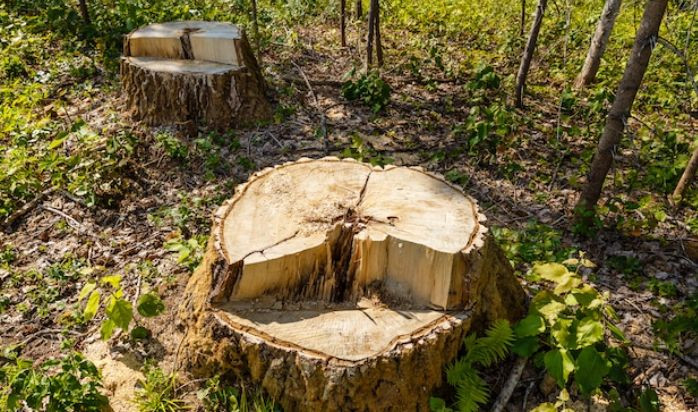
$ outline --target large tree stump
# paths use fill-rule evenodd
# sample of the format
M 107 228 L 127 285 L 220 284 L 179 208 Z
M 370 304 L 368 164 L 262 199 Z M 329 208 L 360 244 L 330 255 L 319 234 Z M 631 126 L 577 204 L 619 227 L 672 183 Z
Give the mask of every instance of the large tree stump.
M 248 125 L 271 116 L 271 108 L 264 95 L 264 82 L 255 58 L 244 33 L 238 26 L 227 23 L 192 21 L 184 21 L 150 25 L 134 31 L 126 37 L 121 65 L 122 87 L 127 97 L 127 108 L 135 118 L 151 125 L 195 123 L 221 129 Z
M 442 179 L 417 168 L 392 167 L 380 168 L 354 161 L 326 158 L 318 160 L 303 159 L 258 172 L 217 211 L 206 255 L 189 282 L 181 314 L 188 331 L 182 357 L 189 369 L 200 375 L 231 371 L 258 383 L 287 410 L 426 410 L 429 393 L 441 383 L 443 367 L 455 357 L 464 334 L 471 328 L 480 328 L 495 318 L 515 319 L 524 313 L 524 294 L 509 264 L 488 233 L 475 201 Z

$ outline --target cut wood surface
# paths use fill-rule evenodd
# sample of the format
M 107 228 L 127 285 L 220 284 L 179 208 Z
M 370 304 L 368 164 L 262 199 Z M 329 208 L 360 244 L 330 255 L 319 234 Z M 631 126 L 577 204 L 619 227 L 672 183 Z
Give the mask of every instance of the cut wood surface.
M 181 314 L 190 331 L 185 346 L 185 361 L 190 369 L 206 375 L 215 370 L 231 371 L 257 381 L 288 410 L 377 410 L 425 408 L 430 389 L 440 383 L 442 367 L 456 355 L 464 332 L 499 317 L 514 319 L 524 312 L 524 296 L 505 257 L 489 236 L 476 202 L 446 181 L 419 168 L 393 167 L 380 168 L 354 161 L 328 158 L 316 160 L 304 159 L 261 171 L 236 190 L 236 194 L 217 211 L 206 257 L 190 281 Z
M 194 123 L 221 129 L 248 125 L 271 116 L 271 108 L 264 95 L 264 82 L 257 64 L 243 31 L 237 26 L 229 23 L 194 21 L 182 21 L 149 25 L 132 32 L 126 37 L 121 65 L 122 88 L 127 96 L 127 107 L 134 117 L 150 125 Z

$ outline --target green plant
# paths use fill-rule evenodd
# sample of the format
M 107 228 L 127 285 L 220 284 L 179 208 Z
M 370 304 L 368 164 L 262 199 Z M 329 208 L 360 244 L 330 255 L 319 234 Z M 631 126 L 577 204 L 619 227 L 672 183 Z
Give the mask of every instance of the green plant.
M 359 135 L 352 135 L 352 144 L 341 153 L 342 157 L 349 157 L 364 162 L 368 162 L 373 165 L 384 166 L 393 163 L 393 159 L 379 153 L 368 144 L 367 145 Z
M 462 341 L 467 352 L 446 369 L 447 383 L 456 388 L 456 406 L 460 412 L 473 412 L 479 410 L 479 406 L 487 402 L 489 395 L 489 388 L 478 372 L 477 366 L 489 366 L 503 359 L 508 353 L 514 337 L 511 327 L 506 320 L 496 320 L 486 332 L 484 336 L 479 338 L 474 334 L 470 334 Z M 430 401 L 430 408 L 435 411 L 447 411 L 445 400 L 433 397 Z
M 500 87 L 501 79 L 494 70 L 492 66 L 484 64 L 481 64 L 476 70 L 475 74 L 473 79 L 467 83 L 467 87 L 472 90 L 483 89 L 496 89 Z
M 168 132 L 162 131 L 155 134 L 155 139 L 158 145 L 163 148 L 166 154 L 173 159 L 182 161 L 187 159 L 189 154 L 189 150 L 186 144 L 182 142 L 176 137 Z
M 0 369 L 0 409 L 10 411 L 20 411 L 25 410 L 25 405 L 32 410 L 61 411 L 100 411 L 108 405 L 108 400 L 100 391 L 102 387 L 100 374 L 95 365 L 78 352 L 72 352 L 60 358 L 53 358 L 36 365 L 31 361 L 18 358 L 12 363 L 5 364 Z
M 99 282 L 87 282 L 79 293 L 78 302 L 87 298 L 82 314 L 85 319 L 89 321 L 95 317 L 101 305 L 102 295 L 108 296 L 104 308 L 106 319 L 101 323 L 100 335 L 103 340 L 108 340 L 112 335 L 115 328 L 119 328 L 125 331 L 129 331 L 129 325 L 134 318 L 133 307 L 129 301 L 123 298 L 123 291 L 121 287 L 121 275 L 112 275 L 102 277 Z M 141 294 L 138 299 L 136 309 L 139 315 L 147 318 L 157 316 L 164 311 L 165 307 L 159 296 L 152 292 Z M 138 324 L 136 319 L 136 325 L 130 332 L 132 339 L 143 339 L 150 336 L 150 332 L 144 327 Z
M 144 369 L 145 380 L 138 381 L 141 387 L 135 391 L 134 402 L 140 412 L 174 412 L 186 409 L 182 400 L 177 397 L 177 376 L 173 373 L 166 373 L 154 364 L 150 362 L 146 362 Z
M 377 72 L 370 72 L 362 74 L 355 81 L 353 78 L 355 74 L 355 69 L 352 69 L 346 76 L 348 79 L 342 86 L 341 92 L 343 97 L 349 100 L 359 100 L 369 107 L 375 113 L 382 111 L 389 104 L 390 100 L 391 88 L 380 76 Z
M 677 353 L 681 353 L 682 342 L 688 339 L 695 339 L 698 335 L 698 294 L 694 294 L 689 298 L 673 307 L 670 311 L 674 315 L 668 319 L 661 318 L 654 321 L 652 327 L 656 337 L 672 352 Z
M 180 236 L 167 241 L 164 246 L 167 251 L 177 253 L 177 263 L 192 271 L 196 268 L 201 260 L 206 240 L 205 236 L 196 236 L 185 240 Z
M 593 264 L 582 256 L 578 259 L 570 259 L 562 263 L 547 263 L 534 265 L 528 280 L 536 282 L 544 281 L 552 284 L 553 290 L 543 289 L 532 298 L 528 315 L 513 327 L 516 339 L 511 351 L 523 357 L 533 357 L 537 364 L 541 365 L 563 390 L 572 377 L 577 387 L 582 394 L 589 395 L 607 380 L 612 383 L 622 385 L 629 383 L 625 368 L 628 360 L 623 345 L 626 341 L 625 336 L 613 322 L 616 318 L 615 312 L 607 302 L 608 294 L 600 294 L 591 286 L 583 283 L 578 274 L 580 267 L 592 268 Z M 615 338 L 617 344 L 613 345 L 605 337 L 607 331 Z M 577 268 L 573 273 L 568 266 Z

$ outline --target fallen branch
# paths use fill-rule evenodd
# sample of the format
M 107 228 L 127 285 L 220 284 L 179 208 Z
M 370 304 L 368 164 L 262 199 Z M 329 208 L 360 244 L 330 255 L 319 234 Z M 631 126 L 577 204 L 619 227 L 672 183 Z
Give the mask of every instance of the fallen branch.
M 494 403 L 491 412 L 502 412 L 507 404 L 514 390 L 519 382 L 524 369 L 527 363 L 528 359 L 527 357 L 518 357 L 507 380 Z
M 313 99 L 314 105 L 315 110 L 321 119 L 321 125 L 323 138 L 324 148 L 324 152 L 326 156 L 329 151 L 329 141 L 327 131 L 327 124 L 325 112 L 320 108 L 318 99 L 305 73 L 300 66 L 298 66 L 295 62 L 291 62 L 301 75 Z
M 630 345 L 637 348 L 657 353 L 663 354 L 669 356 L 673 356 L 680 360 L 687 365 L 692 367 L 698 371 L 698 362 L 695 360 L 679 353 L 674 352 L 670 351 L 667 347 L 661 346 L 656 347 L 652 345 L 649 345 L 637 342 L 630 342 Z
M 28 202 L 23 206 L 19 209 L 13 213 L 3 222 L 2 226 L 4 230 L 9 229 L 14 223 L 16 221 L 28 213 L 33 209 L 49 195 L 54 192 L 55 188 L 50 188 L 38 194 L 35 198 Z

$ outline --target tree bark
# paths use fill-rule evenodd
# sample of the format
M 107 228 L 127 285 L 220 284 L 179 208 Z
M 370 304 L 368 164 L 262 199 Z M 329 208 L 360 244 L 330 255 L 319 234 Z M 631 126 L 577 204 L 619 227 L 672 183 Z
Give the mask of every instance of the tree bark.
M 356 0 L 356 19 L 359 20 L 362 18 L 363 12 L 362 4 L 362 0 Z
M 345 25 L 346 21 L 346 0 L 340 0 L 340 25 L 341 45 L 342 47 L 346 47 L 346 29 Z
M 378 66 L 382 67 L 384 62 L 383 57 L 383 51 L 381 38 L 380 25 L 380 9 L 379 0 L 373 0 L 375 3 L 376 10 L 374 14 L 375 23 L 374 27 L 375 31 L 375 41 L 376 51 Z
M 642 81 L 654 47 L 658 39 L 658 33 L 667 5 L 667 0 L 649 0 L 646 4 L 643 16 L 625 71 L 615 95 L 615 99 L 607 117 L 605 127 L 592 162 L 588 180 L 582 192 L 576 207 L 577 217 L 587 220 L 590 211 L 594 210 L 599 199 L 605 179 L 612 163 L 615 148 L 619 143 L 632 107 L 635 98 Z
M 524 34 L 525 27 L 526 13 L 526 0 L 521 0 L 521 18 L 520 31 L 520 35 L 523 36 Z
M 523 96 L 526 80 L 530 67 L 533 55 L 537 44 L 537 40 L 547 4 L 547 0 L 539 0 L 536 9 L 528 40 L 523 53 L 517 77 L 517 81 L 515 93 L 515 103 L 518 108 L 523 108 Z
M 685 190 L 685 187 L 689 185 L 693 177 L 698 169 L 698 146 L 694 151 L 692 156 L 687 165 L 672 195 L 672 201 L 677 205 L 681 202 L 682 198 L 683 191 Z
M 91 24 L 91 21 L 88 8 L 86 1 L 87 0 L 79 0 L 79 6 L 80 12 L 85 24 L 87 25 Z
M 316 160 L 304 159 L 262 170 L 236 189 L 235 196 L 224 203 L 214 216 L 211 238 L 201 264 L 190 279 L 178 315 L 188 331 L 182 345 L 183 367 L 199 376 L 230 372 L 259 385 L 287 411 L 347 411 L 426 410 L 431 390 L 442 382 L 443 367 L 454 359 L 465 333 L 498 318 L 517 319 L 525 313 L 525 295 L 506 258 L 489 233 L 476 202 L 442 178 L 418 168 L 380 167 L 330 157 Z
M 375 19 L 374 17 L 375 9 L 373 6 L 373 0 L 371 0 L 368 17 L 368 33 L 366 47 L 366 69 L 369 70 L 373 64 L 373 45 L 375 30 L 374 31 Z
M 258 24 L 257 7 L 257 0 L 251 0 L 251 5 L 252 21 L 254 40 L 255 50 L 258 54 L 260 51 L 260 44 Z
M 608 40 L 613 29 L 615 21 L 620 11 L 622 0 L 606 0 L 601 16 L 592 39 L 591 44 L 582 69 L 575 83 L 575 87 L 581 88 L 593 82 L 598 71 L 602 57 L 608 44 Z

